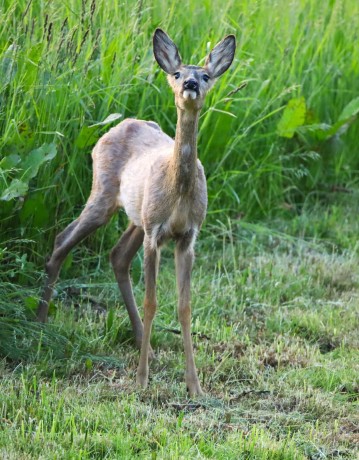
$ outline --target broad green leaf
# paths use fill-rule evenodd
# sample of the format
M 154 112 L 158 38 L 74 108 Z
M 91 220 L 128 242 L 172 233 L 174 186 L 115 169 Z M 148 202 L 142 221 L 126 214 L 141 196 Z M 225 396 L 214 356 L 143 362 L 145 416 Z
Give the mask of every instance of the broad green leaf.
M 40 148 L 36 149 L 29 153 L 21 165 L 24 172 L 22 180 L 27 182 L 36 176 L 38 172 L 40 166 L 45 162 L 52 160 L 56 155 L 56 148 L 55 144 L 51 143 L 52 144 L 43 144 Z
M 343 109 L 343 110 L 340 116 L 339 117 L 338 121 L 342 121 L 346 122 L 347 121 L 351 118 L 359 114 L 359 97 L 358 97 L 354 99 Z
M 328 139 L 333 135 L 332 132 L 333 126 L 323 123 L 317 123 L 315 124 L 311 124 L 302 126 L 297 129 L 300 133 L 304 135 L 308 134 L 314 139 L 317 141 L 324 141 Z
M 352 123 L 355 119 L 355 118 L 359 113 L 359 97 L 352 100 L 343 110 L 338 120 L 331 129 L 328 137 L 331 137 L 338 133 L 339 134 L 345 131 L 344 125 L 348 125 Z
M 45 147 L 45 156 L 44 161 L 51 161 L 56 156 L 57 152 L 56 145 L 53 143 L 49 143 L 51 144 L 44 144 L 42 147 L 46 146 Z
M 351 123 L 359 113 L 359 97 L 352 100 L 343 110 L 337 122 L 332 125 L 324 124 L 325 123 L 310 124 L 300 127 L 300 130 L 302 134 L 310 133 L 316 140 L 323 141 L 327 140 L 337 134 L 341 134 L 344 130 L 344 125 Z
M 18 155 L 11 155 L 3 159 L 0 166 L 3 166 L 3 161 L 6 166 L 17 165 L 20 171 L 18 175 L 21 178 L 16 178 L 11 181 L 10 186 L 5 189 L 1 195 L 0 200 L 6 201 L 23 196 L 28 192 L 28 184 L 31 179 L 37 175 L 40 166 L 45 162 L 52 160 L 56 154 L 56 147 L 54 143 L 41 145 L 43 146 L 30 152 L 23 161 L 19 165 L 19 159 Z
M 89 126 L 89 128 L 93 128 L 93 127 L 106 125 L 113 122 L 113 121 L 117 120 L 122 117 L 122 114 L 118 113 L 115 113 L 111 114 L 102 121 Z
M 303 125 L 305 121 L 306 111 L 306 105 L 304 97 L 296 98 L 290 100 L 284 110 L 282 117 L 277 126 L 277 132 L 281 137 L 292 138 L 297 128 Z
M 351 123 L 359 113 L 359 97 L 352 100 L 343 110 L 337 122 L 332 126 L 324 124 L 312 125 L 305 127 L 309 130 L 316 135 L 317 139 L 322 141 L 327 140 L 337 134 L 341 134 L 344 130 L 344 125 Z
M 13 179 L 9 187 L 6 189 L 4 191 L 0 198 L 0 200 L 7 201 L 8 201 L 14 198 L 17 198 L 26 194 L 28 190 L 28 184 L 18 179 Z
M 0 169 L 5 172 L 10 170 L 14 168 L 20 161 L 21 159 L 19 155 L 15 154 L 11 154 L 9 155 L 4 157 L 0 162 Z

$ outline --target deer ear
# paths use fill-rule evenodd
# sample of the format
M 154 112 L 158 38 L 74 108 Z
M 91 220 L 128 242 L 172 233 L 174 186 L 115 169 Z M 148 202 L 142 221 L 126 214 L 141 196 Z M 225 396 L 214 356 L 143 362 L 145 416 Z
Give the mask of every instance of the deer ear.
M 175 73 L 181 65 L 182 63 L 180 55 L 176 46 L 167 34 L 161 29 L 157 28 L 155 31 L 153 38 L 153 49 L 155 58 L 159 65 L 166 73 L 171 74 Z
M 230 66 L 234 58 L 236 47 L 236 40 L 234 35 L 227 35 L 221 42 L 216 45 L 208 56 L 206 60 L 205 66 L 207 67 L 208 71 L 212 78 L 216 78 L 223 74 Z

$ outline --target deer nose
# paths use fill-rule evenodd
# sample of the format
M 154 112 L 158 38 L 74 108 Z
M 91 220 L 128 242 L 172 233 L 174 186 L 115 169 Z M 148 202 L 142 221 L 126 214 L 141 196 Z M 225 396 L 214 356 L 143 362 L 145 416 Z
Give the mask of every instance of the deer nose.
M 193 90 L 195 90 L 195 92 L 198 88 L 198 84 L 196 80 L 192 79 L 188 79 L 184 81 L 184 89 Z

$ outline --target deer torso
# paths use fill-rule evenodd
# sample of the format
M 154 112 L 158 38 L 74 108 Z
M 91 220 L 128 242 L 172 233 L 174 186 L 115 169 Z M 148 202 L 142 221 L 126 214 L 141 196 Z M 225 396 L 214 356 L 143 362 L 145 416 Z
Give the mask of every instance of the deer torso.
M 117 168 L 117 203 L 118 207 L 123 207 L 130 220 L 137 226 L 142 227 L 150 238 L 153 246 L 162 244 L 166 240 L 170 238 L 177 238 L 189 232 L 197 233 L 205 217 L 207 202 L 206 182 L 203 167 L 197 158 L 195 162 L 194 180 L 186 190 L 183 186 L 183 179 L 179 185 L 177 178 L 178 171 L 174 163 L 174 140 L 164 133 L 156 123 L 130 119 L 126 119 L 117 126 L 113 128 L 99 141 L 101 148 L 97 155 L 95 147 L 96 164 L 102 164 L 106 170 Z M 94 172 L 94 179 L 106 175 L 103 171 Z M 100 162 L 99 155 L 103 157 Z M 186 173 L 186 164 L 184 168 Z

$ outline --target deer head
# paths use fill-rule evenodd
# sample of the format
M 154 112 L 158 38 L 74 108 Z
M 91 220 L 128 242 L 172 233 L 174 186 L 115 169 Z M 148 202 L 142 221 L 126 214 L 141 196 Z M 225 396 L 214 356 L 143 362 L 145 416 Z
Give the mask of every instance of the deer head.
M 203 106 L 205 97 L 207 93 L 213 85 L 217 78 L 223 74 L 230 66 L 233 60 L 236 47 L 235 35 L 228 35 L 219 43 L 215 46 L 206 59 L 204 66 L 184 65 L 176 45 L 164 31 L 158 28 L 154 33 L 153 42 L 154 55 L 159 65 L 167 74 L 168 81 L 175 95 L 175 103 L 178 108 L 184 110 L 200 110 Z

